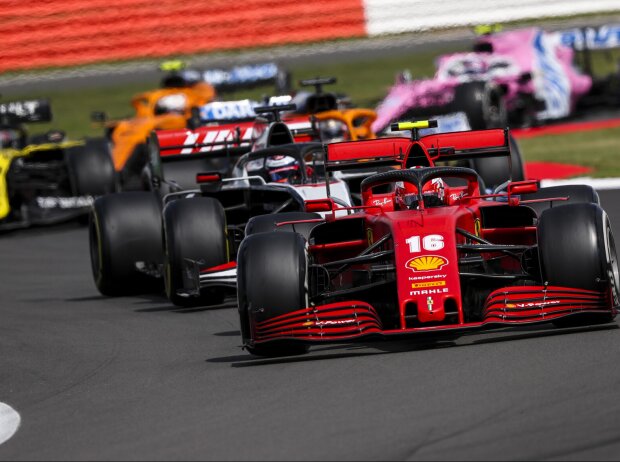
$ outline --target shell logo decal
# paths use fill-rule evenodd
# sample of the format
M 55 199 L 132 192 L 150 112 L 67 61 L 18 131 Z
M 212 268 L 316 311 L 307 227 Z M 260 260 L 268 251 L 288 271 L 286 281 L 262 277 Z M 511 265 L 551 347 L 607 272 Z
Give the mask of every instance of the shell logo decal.
M 427 255 L 423 256 L 420 256 L 412 259 L 407 262 L 406 266 L 416 272 L 435 271 L 440 269 L 448 263 L 447 259 L 441 256 L 433 255 Z

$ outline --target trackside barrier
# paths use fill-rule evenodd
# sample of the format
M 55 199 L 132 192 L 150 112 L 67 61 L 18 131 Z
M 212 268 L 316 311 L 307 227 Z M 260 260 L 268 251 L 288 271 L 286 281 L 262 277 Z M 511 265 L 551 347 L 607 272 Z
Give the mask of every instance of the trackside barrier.
M 134 0 L 44 0 L 38 1 L 0 0 L 0 73 L 46 67 L 57 67 L 142 58 L 152 58 L 254 47 L 265 47 L 290 43 L 302 43 L 424 30 L 432 28 L 502 21 L 525 18 L 605 11 L 620 11 L 619 0 L 545 0 L 498 0 L 483 2 L 476 0 L 461 0 L 456 11 L 453 1 L 351 0 L 316 0 L 312 2 L 301 2 L 297 0 L 246 0 L 237 3 L 226 0 L 195 0 L 191 2 Z
M 300 2 L 296 0 L 247 0 L 237 3 L 226 0 L 194 0 L 190 2 L 167 0 L 152 2 L 141 0 L 58 0 L 51 2 L 20 2 L 13 0 L 0 0 L 0 35 L 2 39 L 0 50 L 0 72 L 44 67 L 73 65 L 138 58 L 148 58 L 258 46 L 271 46 L 284 43 L 300 43 L 350 37 L 365 36 L 364 15 L 361 0 L 316 0 L 312 2 Z

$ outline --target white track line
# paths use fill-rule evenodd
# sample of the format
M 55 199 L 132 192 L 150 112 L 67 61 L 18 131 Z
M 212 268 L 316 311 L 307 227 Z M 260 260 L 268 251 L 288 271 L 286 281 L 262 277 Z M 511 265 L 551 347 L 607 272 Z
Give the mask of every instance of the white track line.
M 21 418 L 19 414 L 11 407 L 1 402 L 0 403 L 0 444 L 2 444 L 12 437 L 19 428 L 21 422 Z
M 620 178 L 601 178 L 581 177 L 576 178 L 556 180 L 552 179 L 544 179 L 540 181 L 541 187 L 565 185 L 584 184 L 589 185 L 598 190 L 613 189 L 620 189 Z

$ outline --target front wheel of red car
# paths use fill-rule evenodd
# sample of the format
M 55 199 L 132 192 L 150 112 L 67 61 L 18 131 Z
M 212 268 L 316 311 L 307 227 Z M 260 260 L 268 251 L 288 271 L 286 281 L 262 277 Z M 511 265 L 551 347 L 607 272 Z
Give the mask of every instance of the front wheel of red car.
M 475 159 L 470 160 L 470 167 L 474 169 L 481 177 L 486 187 L 492 190 L 509 180 L 514 181 L 522 181 L 526 179 L 523 157 L 518 144 L 512 135 L 509 135 L 510 157 L 494 157 Z
M 543 280 L 552 285 L 598 291 L 609 292 L 612 299 L 611 304 L 617 307 L 620 293 L 620 275 L 614 239 L 608 216 L 600 206 L 594 203 L 576 203 L 551 208 L 543 211 L 540 217 L 538 228 L 538 246 Z M 608 315 L 582 315 L 557 320 L 555 324 L 562 327 L 607 322 L 615 318 L 615 309 L 611 309 Z
M 264 356 L 282 356 L 302 354 L 308 352 L 308 346 L 295 340 L 284 339 L 262 344 L 256 344 L 251 326 L 300 309 L 306 308 L 308 304 L 308 258 L 305 239 L 299 234 L 291 232 L 266 232 L 250 235 L 243 240 L 238 253 L 237 293 L 242 337 L 245 348 L 253 355 Z

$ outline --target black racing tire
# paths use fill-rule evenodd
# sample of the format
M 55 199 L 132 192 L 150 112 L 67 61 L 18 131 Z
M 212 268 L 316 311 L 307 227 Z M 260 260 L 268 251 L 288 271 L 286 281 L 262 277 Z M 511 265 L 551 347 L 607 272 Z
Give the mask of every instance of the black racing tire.
M 478 173 L 483 180 L 486 187 L 493 189 L 511 179 L 514 181 L 522 181 L 526 179 L 523 158 L 518 144 L 511 134 L 509 140 L 511 154 L 509 159 L 506 157 L 493 157 L 477 159 L 471 159 L 470 167 L 478 172 Z
M 296 232 L 308 239 L 311 231 L 318 223 L 300 223 L 293 225 L 288 225 L 276 226 L 277 223 L 302 220 L 312 220 L 321 219 L 320 214 L 308 212 L 287 212 L 283 213 L 261 215 L 250 218 L 245 228 L 245 236 L 259 233 L 279 231 L 280 232 Z
M 522 196 L 522 200 L 536 200 L 550 198 L 561 198 L 568 197 L 568 200 L 543 202 L 536 202 L 524 204 L 531 208 L 540 216 L 545 209 L 554 208 L 570 204 L 583 203 L 590 203 L 600 205 L 600 199 L 596 190 L 592 187 L 588 185 L 561 185 L 542 188 L 534 193 L 527 194 Z
M 164 234 L 164 277 L 166 294 L 172 303 L 178 306 L 216 305 L 222 302 L 226 294 L 226 290 L 218 289 L 203 290 L 200 297 L 181 297 L 177 292 L 184 287 L 183 276 L 185 269 L 185 258 L 200 262 L 209 267 L 229 263 L 229 254 L 227 242 L 226 219 L 225 212 L 220 202 L 215 199 L 207 197 L 195 197 L 175 200 L 166 205 L 163 212 Z
M 237 265 L 238 305 L 243 343 L 246 349 L 253 355 L 270 357 L 302 354 L 308 352 L 309 346 L 293 340 L 281 340 L 259 345 L 254 344 L 250 328 L 251 316 L 254 322 L 260 322 L 289 312 L 308 307 L 308 257 L 306 249 L 306 240 L 299 233 L 285 232 L 265 232 L 250 235 L 244 239 L 239 249 Z
M 148 164 L 148 149 L 146 143 L 138 143 L 135 146 L 130 156 L 126 161 L 119 174 L 120 178 L 121 189 L 124 191 L 136 191 L 147 190 L 150 188 L 145 188 L 142 179 L 142 171 Z
M 96 286 L 101 294 L 108 296 L 117 296 L 162 291 L 161 279 L 139 271 L 136 266 L 136 262 L 146 262 L 159 265 L 163 263 L 161 214 L 160 203 L 155 194 L 148 192 L 123 192 L 100 197 L 94 201 L 89 218 L 89 240 L 92 271 Z
M 83 146 L 68 149 L 66 158 L 68 166 L 68 170 L 73 192 L 77 196 L 99 196 L 112 193 L 117 191 L 117 178 L 111 155 L 108 141 L 104 138 L 87 138 Z
M 463 111 L 467 115 L 470 126 L 472 130 L 477 130 L 491 128 L 503 128 L 507 126 L 508 122 L 508 116 L 502 91 L 496 86 L 488 82 L 478 81 L 464 83 L 456 87 L 452 107 L 452 111 Z
M 538 248 L 543 280 L 551 285 L 592 290 L 611 290 L 614 306 L 618 305 L 620 290 L 620 275 L 612 230 L 607 214 L 597 203 L 576 203 L 548 209 L 541 214 L 538 226 Z M 592 324 L 611 321 L 615 315 L 611 312 L 607 315 L 581 315 L 557 320 L 555 324 L 560 326 Z

